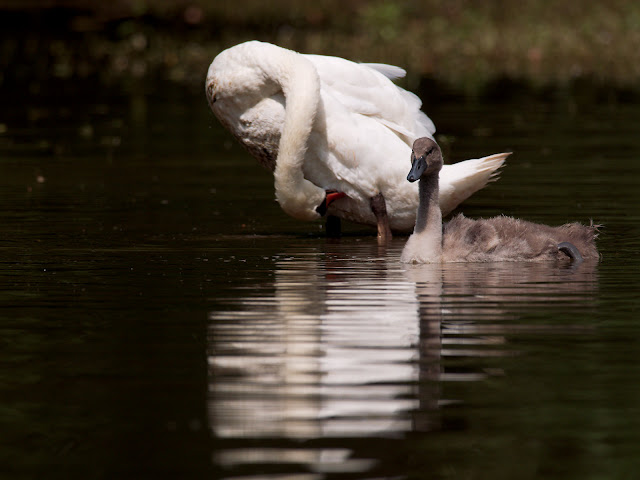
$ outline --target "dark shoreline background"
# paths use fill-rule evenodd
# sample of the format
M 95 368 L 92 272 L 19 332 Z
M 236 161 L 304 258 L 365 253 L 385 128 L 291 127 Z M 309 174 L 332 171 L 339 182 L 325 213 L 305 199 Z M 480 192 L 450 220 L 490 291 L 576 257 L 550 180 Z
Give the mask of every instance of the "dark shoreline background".
M 194 89 L 201 88 L 208 65 L 220 50 L 252 38 L 267 41 L 302 52 L 335 55 L 358 61 L 391 63 L 405 68 L 408 73 L 403 85 L 411 90 L 423 92 L 433 86 L 439 95 L 497 97 L 523 90 L 545 97 L 563 93 L 608 100 L 635 98 L 640 78 L 640 3 L 614 0 L 585 2 L 491 0 L 486 2 L 454 1 L 401 1 L 323 0 L 316 2 L 246 0 L 233 2 L 122 0 L 95 2 L 87 0 L 41 1 L 0 0 L 0 89 L 37 94 L 55 82 L 57 88 L 76 88 L 83 80 L 124 89 L 136 83 L 153 90 L 153 83 L 167 81 Z

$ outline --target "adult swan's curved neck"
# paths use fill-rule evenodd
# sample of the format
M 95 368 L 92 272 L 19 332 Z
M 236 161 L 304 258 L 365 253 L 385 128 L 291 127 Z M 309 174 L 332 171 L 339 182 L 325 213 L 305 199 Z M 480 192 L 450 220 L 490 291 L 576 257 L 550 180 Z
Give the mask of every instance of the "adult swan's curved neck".
M 278 48 L 281 62 L 268 62 L 263 68 L 268 67 L 271 71 L 263 72 L 280 86 L 285 98 L 285 116 L 274 173 L 276 197 L 282 208 L 293 217 L 304 220 L 313 220 L 320 216 L 315 210 L 325 199 L 325 191 L 305 179 L 303 173 L 303 166 L 308 143 L 320 102 L 320 81 L 316 70 L 311 62 L 298 53 Z

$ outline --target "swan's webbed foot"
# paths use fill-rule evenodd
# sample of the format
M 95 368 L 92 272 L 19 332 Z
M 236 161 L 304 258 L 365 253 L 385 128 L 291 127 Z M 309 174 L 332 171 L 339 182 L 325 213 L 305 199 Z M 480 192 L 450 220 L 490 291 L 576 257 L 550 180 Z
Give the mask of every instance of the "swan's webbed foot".
M 558 244 L 557 246 L 558 250 L 562 252 L 568 256 L 571 260 L 571 261 L 575 263 L 579 263 L 583 261 L 583 257 L 577 247 L 571 243 L 566 241 Z
M 386 242 L 391 240 L 392 236 L 388 218 L 385 199 L 381 192 L 370 198 L 370 207 L 376 218 L 377 222 L 378 239 L 382 242 Z

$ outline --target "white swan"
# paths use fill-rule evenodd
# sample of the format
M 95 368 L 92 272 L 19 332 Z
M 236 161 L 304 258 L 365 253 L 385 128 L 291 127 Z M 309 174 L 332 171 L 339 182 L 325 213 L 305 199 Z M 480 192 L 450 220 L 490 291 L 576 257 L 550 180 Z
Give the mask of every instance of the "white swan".
M 250 41 L 222 51 L 211 63 L 206 80 L 206 92 L 211 109 L 224 126 L 265 166 L 274 172 L 276 198 L 283 210 L 297 219 L 313 220 L 326 213 L 359 223 L 377 225 L 380 236 L 390 229 L 409 233 L 414 225 L 418 196 L 417 187 L 407 188 L 405 180 L 406 164 L 414 140 L 419 137 L 432 137 L 435 128 L 431 120 L 420 110 L 421 102 L 417 96 L 398 87 L 390 80 L 404 76 L 402 68 L 380 64 L 359 64 L 336 57 L 300 54 L 268 43 Z M 492 179 L 508 154 L 500 154 L 476 160 L 469 160 L 444 167 L 441 173 L 441 208 L 445 214 Z
M 504 216 L 478 220 L 466 219 L 461 213 L 443 226 L 442 216 L 438 202 L 438 174 L 443 164 L 441 150 L 432 138 L 420 138 L 415 141 L 411 156 L 412 167 L 406 179 L 412 182 L 419 180 L 419 204 L 414 232 L 409 238 L 401 255 L 401 262 L 406 263 L 524 261 L 546 261 L 569 257 L 573 262 L 581 262 L 584 258 L 597 259 L 598 255 L 595 243 L 598 230 L 598 225 L 587 226 L 575 223 L 553 227 Z

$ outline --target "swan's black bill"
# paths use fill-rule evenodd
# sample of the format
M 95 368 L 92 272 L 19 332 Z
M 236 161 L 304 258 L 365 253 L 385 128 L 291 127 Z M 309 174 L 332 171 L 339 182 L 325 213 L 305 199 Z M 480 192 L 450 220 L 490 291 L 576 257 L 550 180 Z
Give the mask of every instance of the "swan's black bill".
M 424 157 L 422 156 L 413 162 L 412 167 L 407 177 L 407 180 L 412 183 L 420 179 L 427 167 L 427 163 Z
M 325 198 L 323 202 L 315 209 L 317 213 L 322 216 L 326 215 L 328 207 L 333 201 L 337 200 L 346 196 L 345 192 L 340 192 L 333 190 L 327 190 Z

